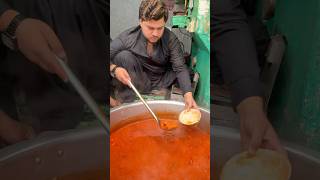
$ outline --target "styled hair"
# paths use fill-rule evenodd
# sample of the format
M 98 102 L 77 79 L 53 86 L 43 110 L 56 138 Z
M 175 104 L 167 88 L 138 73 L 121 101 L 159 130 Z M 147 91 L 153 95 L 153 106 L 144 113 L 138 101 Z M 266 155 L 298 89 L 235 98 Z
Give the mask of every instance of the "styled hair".
M 142 1 L 139 8 L 139 19 L 143 21 L 158 20 L 159 20 L 162 18 L 164 18 L 165 23 L 166 22 L 168 18 L 168 11 L 165 6 L 162 0 L 142 0 Z

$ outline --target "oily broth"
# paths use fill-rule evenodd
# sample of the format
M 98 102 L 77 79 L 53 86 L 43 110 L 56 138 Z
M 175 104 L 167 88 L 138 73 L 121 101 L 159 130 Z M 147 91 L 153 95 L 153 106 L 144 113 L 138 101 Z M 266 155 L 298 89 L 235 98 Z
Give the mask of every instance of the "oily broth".
M 179 124 L 177 119 L 161 118 L 161 121 L 166 123 L 169 126 L 178 126 L 174 129 L 169 131 L 161 130 L 153 119 L 148 119 L 136 121 L 121 127 L 111 133 L 110 140 L 110 178 L 115 180 L 120 179 L 140 179 L 138 180 L 149 179 L 210 179 L 210 134 L 197 127 L 187 127 Z

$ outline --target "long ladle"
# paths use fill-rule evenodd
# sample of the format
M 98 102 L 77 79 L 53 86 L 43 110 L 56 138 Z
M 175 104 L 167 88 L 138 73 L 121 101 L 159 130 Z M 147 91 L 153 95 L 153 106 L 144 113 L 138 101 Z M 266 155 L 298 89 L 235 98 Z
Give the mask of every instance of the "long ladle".
M 56 58 L 58 62 L 65 72 L 68 78 L 68 81 L 72 84 L 75 89 L 79 94 L 88 106 L 92 111 L 96 117 L 99 121 L 102 126 L 107 133 L 108 134 L 110 134 L 110 129 L 105 115 L 99 108 L 96 102 L 95 101 L 88 92 L 87 90 L 81 83 L 69 67 L 62 59 L 57 56 L 56 57 Z
M 177 128 L 177 124 L 173 123 L 174 124 L 167 122 L 163 121 L 162 123 L 160 120 L 152 110 L 148 104 L 146 102 L 134 85 L 133 85 L 131 81 L 129 81 L 129 85 L 133 90 L 145 106 L 151 114 L 157 123 L 160 128 L 167 131 L 173 130 Z
M 134 85 L 133 85 L 131 81 L 129 81 L 129 85 L 132 89 L 142 102 L 151 114 L 156 121 L 160 128 L 161 128 L 161 125 L 160 120 L 152 110 L 141 95 Z
M 199 110 L 197 109 L 192 109 L 190 110 L 185 110 L 181 112 L 179 118 L 179 122 L 187 126 L 192 126 L 200 122 L 201 114 Z M 151 114 L 156 121 L 160 128 L 166 130 L 172 130 L 178 127 L 177 126 L 176 124 L 171 124 L 164 122 L 161 123 L 160 120 L 151 109 L 144 99 L 132 83 L 133 82 L 129 81 L 129 85 L 140 99 Z

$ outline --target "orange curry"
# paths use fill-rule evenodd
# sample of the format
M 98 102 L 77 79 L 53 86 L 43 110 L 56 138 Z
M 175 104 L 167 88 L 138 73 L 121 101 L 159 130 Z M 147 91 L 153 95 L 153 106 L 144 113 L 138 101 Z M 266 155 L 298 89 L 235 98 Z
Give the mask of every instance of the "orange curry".
M 167 126 L 176 127 L 175 129 L 169 131 L 161 130 L 152 118 L 147 120 L 137 121 L 126 125 L 112 132 L 110 138 L 110 180 L 123 180 L 127 179 L 134 180 L 163 180 L 177 179 L 192 180 L 210 180 L 210 140 L 209 133 L 206 132 L 197 127 L 190 127 L 179 125 L 177 120 L 161 119 L 161 121 L 166 123 Z

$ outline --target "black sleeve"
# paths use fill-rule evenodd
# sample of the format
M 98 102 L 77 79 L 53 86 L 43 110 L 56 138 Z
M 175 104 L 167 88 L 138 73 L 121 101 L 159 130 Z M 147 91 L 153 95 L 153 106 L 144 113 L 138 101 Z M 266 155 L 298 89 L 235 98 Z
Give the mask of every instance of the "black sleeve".
M 263 97 L 263 85 L 260 80 L 260 69 L 258 63 L 255 45 L 252 36 L 251 32 L 248 26 L 245 22 L 240 22 L 229 27 L 226 23 L 224 29 L 223 27 L 223 32 L 218 35 L 214 36 L 215 42 L 213 45 L 213 57 L 217 62 L 218 65 L 221 70 L 224 81 L 230 86 L 233 105 L 235 107 L 239 105 L 243 100 L 249 97 L 255 96 L 259 96 Z
M 256 4 L 256 0 L 241 0 L 241 5 L 242 3 L 243 8 L 245 11 L 247 15 L 253 16 L 255 14 Z
M 170 36 L 169 43 L 170 57 L 170 61 L 172 64 L 172 68 L 173 70 L 176 74 L 179 85 L 184 94 L 188 92 L 192 92 L 191 83 L 190 79 L 189 72 L 186 65 L 185 66 L 185 62 L 183 54 L 181 47 L 180 42 L 176 36 L 172 33 Z
M 0 17 L 7 9 L 8 11 L 9 7 L 7 3 L 4 2 L 6 1 L 0 0 Z
M 109 64 L 113 63 L 113 60 L 116 55 L 121 51 L 125 49 L 125 46 L 121 38 L 119 37 L 117 37 L 117 38 L 111 41 L 110 46 L 110 59 L 111 63 Z
M 233 106 L 235 108 L 245 99 L 249 97 L 256 96 L 263 97 L 264 93 L 263 89 L 263 85 L 260 79 L 260 68 L 258 62 L 255 44 L 252 33 L 248 25 L 246 16 L 242 6 L 241 7 L 240 2 L 245 3 L 253 3 L 254 0 L 216 0 L 216 6 L 213 6 L 212 13 L 213 22 L 211 28 L 212 36 L 214 40 L 212 53 L 214 61 L 217 66 L 211 69 L 215 70 L 219 69 L 222 75 L 224 82 L 230 87 Z

